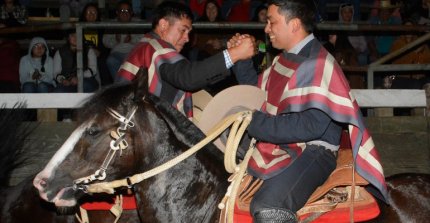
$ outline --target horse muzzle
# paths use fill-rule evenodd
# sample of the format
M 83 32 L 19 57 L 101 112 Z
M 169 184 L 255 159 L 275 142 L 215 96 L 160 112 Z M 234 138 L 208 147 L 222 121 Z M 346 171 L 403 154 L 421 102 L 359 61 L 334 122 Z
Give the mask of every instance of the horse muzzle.
M 72 187 L 68 187 L 60 190 L 52 200 L 51 202 L 55 204 L 56 207 L 73 207 L 77 205 L 77 201 L 74 197 L 75 191 Z
M 75 206 L 77 202 L 75 197 L 76 193 L 73 187 L 64 187 L 58 190 L 52 190 L 49 187 L 48 178 L 44 177 L 43 178 L 43 174 L 38 174 L 33 181 L 33 183 L 34 187 L 38 190 L 39 194 L 40 197 L 44 200 L 48 202 L 53 203 L 58 207 L 68 207 Z M 57 192 L 54 191 L 59 191 Z

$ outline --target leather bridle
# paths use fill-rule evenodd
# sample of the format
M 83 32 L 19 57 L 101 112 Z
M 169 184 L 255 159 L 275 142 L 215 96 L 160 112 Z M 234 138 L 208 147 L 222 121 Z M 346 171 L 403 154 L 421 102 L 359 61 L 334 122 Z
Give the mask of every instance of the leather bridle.
M 121 156 L 123 151 L 128 147 L 128 143 L 125 139 L 127 129 L 135 127 L 135 123 L 131 121 L 135 114 L 138 108 L 137 106 L 134 106 L 131 111 L 127 116 L 123 116 L 116 111 L 111 108 L 106 109 L 109 114 L 114 118 L 119 121 L 120 124 L 116 131 L 111 131 L 110 134 L 111 140 L 109 144 L 110 148 L 102 164 L 99 169 L 92 174 L 88 176 L 77 179 L 73 181 L 73 186 L 74 190 L 81 190 L 86 193 L 88 192 L 88 185 L 96 181 L 100 181 L 105 180 L 107 175 L 106 171 L 113 159 L 117 151 L 119 151 Z

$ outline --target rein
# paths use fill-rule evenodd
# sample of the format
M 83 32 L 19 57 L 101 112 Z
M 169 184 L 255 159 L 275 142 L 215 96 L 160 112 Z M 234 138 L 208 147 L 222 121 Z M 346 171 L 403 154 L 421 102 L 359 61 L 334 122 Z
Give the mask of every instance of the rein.
M 83 185 L 85 193 L 104 193 L 113 194 L 115 188 L 124 187 L 130 187 L 135 184 L 142 182 L 142 181 L 158 174 L 164 171 L 169 169 L 192 155 L 198 151 L 206 145 L 211 142 L 220 135 L 230 126 L 233 124 L 236 124 L 232 126 L 234 127 L 239 125 L 235 123 L 242 123 L 244 119 L 249 121 L 244 122 L 249 124 L 251 119 L 252 113 L 251 111 L 244 111 L 229 116 L 224 119 L 215 126 L 204 139 L 180 155 L 150 170 L 140 173 L 134 175 L 123 179 L 106 182 L 95 183 L 86 185 Z M 234 158 L 227 158 L 225 155 L 225 160 L 227 160 L 227 163 L 225 163 L 226 170 L 231 173 L 232 173 L 238 170 L 237 165 Z M 241 128 L 241 134 L 236 134 L 236 137 L 241 136 L 248 125 Z M 230 139 L 230 135 L 228 142 L 231 141 L 235 143 L 234 145 L 238 145 L 240 139 L 234 140 Z M 226 155 L 228 150 L 230 150 L 226 148 Z M 228 154 L 232 154 L 230 151 Z

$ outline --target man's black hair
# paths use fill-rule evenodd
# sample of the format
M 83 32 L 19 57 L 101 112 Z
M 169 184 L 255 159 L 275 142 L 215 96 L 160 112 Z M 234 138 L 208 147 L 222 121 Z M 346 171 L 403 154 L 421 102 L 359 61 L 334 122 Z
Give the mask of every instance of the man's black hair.
M 164 2 L 163 2 L 156 8 L 152 23 L 152 29 L 155 29 L 159 22 L 162 18 L 169 19 L 173 18 L 177 19 L 184 18 L 182 17 L 189 18 L 192 22 L 193 20 L 193 15 L 190 9 L 187 5 L 177 2 L 170 1 L 166 1 Z
M 275 5 L 279 7 L 279 13 L 285 16 L 287 21 L 291 19 L 296 18 L 300 19 L 305 29 L 308 33 L 312 33 L 315 27 L 315 5 L 312 0 L 269 0 L 267 5 Z

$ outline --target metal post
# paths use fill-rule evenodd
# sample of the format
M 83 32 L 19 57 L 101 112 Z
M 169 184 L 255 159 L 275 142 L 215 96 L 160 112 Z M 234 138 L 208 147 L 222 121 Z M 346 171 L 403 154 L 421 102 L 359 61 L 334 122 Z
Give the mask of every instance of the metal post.
M 78 92 L 81 93 L 83 92 L 83 30 L 81 25 L 79 24 L 81 23 L 77 23 L 76 26 L 77 46 L 77 68 L 78 88 Z
M 374 73 L 373 66 L 369 66 L 368 68 L 367 77 L 367 89 L 373 89 L 374 87 Z

